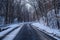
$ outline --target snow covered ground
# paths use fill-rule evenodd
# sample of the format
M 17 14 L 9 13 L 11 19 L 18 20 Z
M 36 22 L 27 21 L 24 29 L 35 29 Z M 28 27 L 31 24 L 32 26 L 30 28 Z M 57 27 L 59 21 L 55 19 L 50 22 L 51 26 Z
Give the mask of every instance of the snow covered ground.
M 22 27 L 22 24 L 20 27 L 16 29 L 4 38 L 3 40 L 13 40 L 16 36 L 18 32 L 19 32 Z
M 60 37 L 60 31 L 57 29 L 53 29 L 45 25 L 43 24 L 45 23 L 40 22 L 42 23 L 36 22 L 38 23 L 33 23 L 31 24 L 37 27 L 37 29 L 44 31 L 46 32 L 44 33 L 48 33 L 51 37 L 52 36 L 57 39 L 60 40 L 60 38 L 57 38 Z M 56 36 L 54 36 L 55 34 Z M 56 37 L 57 35 L 58 37 Z
M 19 23 L 15 24 L 12 24 L 6 27 L 10 27 L 10 28 L 1 32 L 0 33 L 0 37 L 4 36 L 6 34 L 10 31 L 22 24 L 23 23 Z
M 44 31 L 45 33 L 47 33 L 48 35 L 52 36 L 57 39 L 60 40 L 60 38 L 57 38 L 60 37 L 60 30 L 57 29 L 54 29 L 47 26 L 46 26 L 46 24 L 45 25 L 43 21 L 40 22 L 29 22 L 29 23 L 32 23 L 32 25 L 36 26 L 37 27 L 37 29 Z M 3 40 L 13 40 L 21 28 L 22 26 L 19 27 L 19 28 L 15 29 L 13 32 L 9 33 L 9 35 L 7 35 Z M 0 32 L 0 37 L 4 36 L 7 33 L 16 27 L 25 23 L 24 22 L 23 23 L 12 24 L 6 27 L 10 27 L 10 28 L 4 31 Z M 27 21 L 26 23 L 28 23 Z M 59 36 L 57 37 L 57 36 Z

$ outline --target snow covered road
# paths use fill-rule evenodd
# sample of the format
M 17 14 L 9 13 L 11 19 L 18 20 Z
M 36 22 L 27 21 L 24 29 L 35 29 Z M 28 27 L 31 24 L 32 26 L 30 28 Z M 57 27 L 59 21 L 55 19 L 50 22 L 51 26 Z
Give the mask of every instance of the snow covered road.
M 57 40 L 55 38 L 48 36 L 40 31 L 35 29 L 34 27 L 33 29 L 33 26 L 29 24 L 24 24 L 24 25 L 17 35 L 14 39 L 15 40 Z
M 50 40 L 50 39 L 53 40 L 55 37 L 54 38 L 53 37 L 51 38 L 51 37 L 49 37 L 49 35 L 48 36 L 44 33 L 46 30 L 47 32 L 53 33 L 51 32 L 52 30 L 50 31 L 50 29 L 48 27 L 46 27 L 42 24 L 36 22 L 36 23 L 19 23 L 19 24 L 10 25 L 9 27 L 12 27 L 10 29 L 7 29 L 7 30 L 0 32 L 0 37 L 3 37 L 3 39 L 2 40 L 17 40 L 17 39 L 20 39 L 20 36 L 22 40 L 24 39 L 22 37 L 25 37 L 25 38 L 28 37 L 27 39 L 29 38 L 30 39 L 31 37 L 34 37 L 31 40 L 33 40 L 34 38 L 36 38 L 35 40 L 37 39 L 37 40 L 43 40 L 44 39 L 44 40 Z M 8 35 L 5 36 L 5 37 L 3 37 L 4 35 L 8 33 Z M 41 30 L 43 30 L 44 32 L 41 32 Z M 11 31 L 10 33 L 7 32 Z M 25 32 L 27 35 L 25 35 Z M 40 35 L 40 36 L 37 36 L 37 35 Z M 12 32 L 11 30 L 13 30 Z M 29 35 L 31 35 L 30 37 Z M 28 25 L 31 24 L 31 25 Z M 39 39 L 42 38 L 42 39 Z M 37 30 L 37 29 L 39 29 Z M 42 29 L 40 30 L 40 29 Z M 25 30 L 27 30 L 25 31 Z M 24 35 L 22 36 L 22 35 Z M 13 29 L 14 29 L 14 30 Z M 48 30 L 48 31 L 47 30 Z M 36 36 L 37 36 L 37 37 Z M 60 40 L 60 39 L 59 40 Z

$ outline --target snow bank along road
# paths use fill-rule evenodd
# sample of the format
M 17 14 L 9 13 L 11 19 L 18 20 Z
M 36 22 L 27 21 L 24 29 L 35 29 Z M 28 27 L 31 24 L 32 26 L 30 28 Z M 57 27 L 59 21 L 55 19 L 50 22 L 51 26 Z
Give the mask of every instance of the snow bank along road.
M 8 30 L 3 31 L 5 32 L 1 32 L 1 33 L 0 37 L 1 35 L 0 39 L 3 40 L 13 40 L 22 27 L 24 25 L 20 23 L 18 24 L 10 25 L 13 27 Z M 14 27 L 14 25 L 15 25 L 15 26 Z
M 46 34 L 35 28 L 30 24 L 24 24 L 23 26 L 16 36 L 13 40 L 58 40 Z

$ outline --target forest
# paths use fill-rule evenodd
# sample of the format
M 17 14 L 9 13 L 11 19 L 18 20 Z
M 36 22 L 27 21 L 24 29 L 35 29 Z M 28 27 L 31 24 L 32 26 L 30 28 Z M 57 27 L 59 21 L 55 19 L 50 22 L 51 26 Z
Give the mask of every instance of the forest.
M 55 28 L 60 29 L 60 0 L 0 0 L 0 25 L 3 25 L 15 23 L 18 22 L 16 23 L 21 22 L 34 22 L 38 21 L 38 22 L 42 19 L 46 25 L 52 28 Z

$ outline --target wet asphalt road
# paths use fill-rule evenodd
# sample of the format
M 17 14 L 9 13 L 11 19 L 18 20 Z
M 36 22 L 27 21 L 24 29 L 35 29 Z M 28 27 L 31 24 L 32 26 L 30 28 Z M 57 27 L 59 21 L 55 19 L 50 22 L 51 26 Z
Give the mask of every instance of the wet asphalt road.
M 32 25 L 28 24 L 27 24 L 23 25 L 23 26 L 19 32 L 14 39 L 15 40 L 57 40 L 49 36 L 38 30 L 32 27 Z

